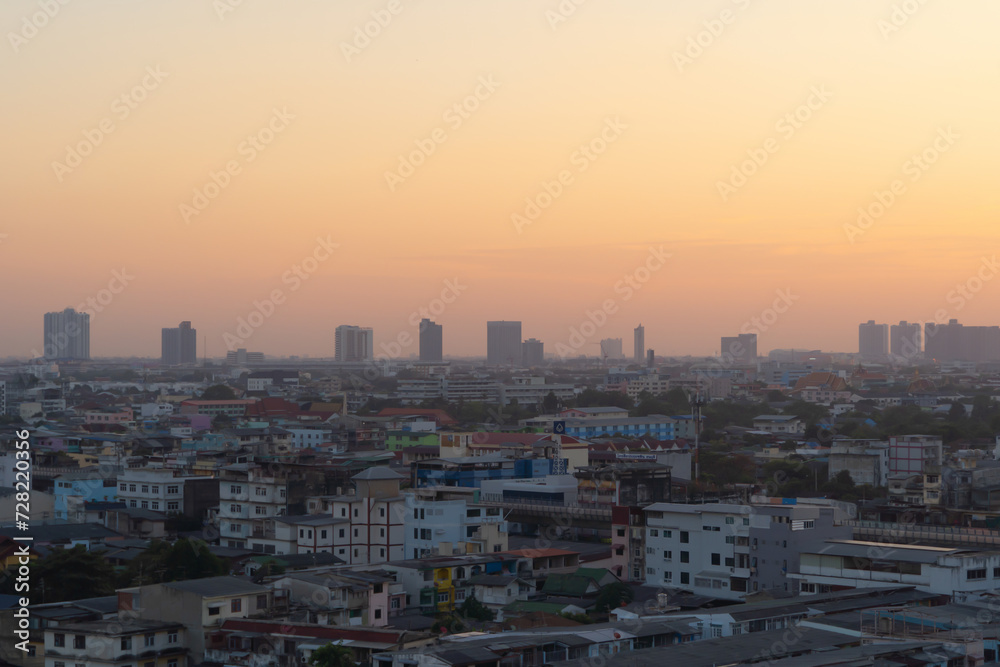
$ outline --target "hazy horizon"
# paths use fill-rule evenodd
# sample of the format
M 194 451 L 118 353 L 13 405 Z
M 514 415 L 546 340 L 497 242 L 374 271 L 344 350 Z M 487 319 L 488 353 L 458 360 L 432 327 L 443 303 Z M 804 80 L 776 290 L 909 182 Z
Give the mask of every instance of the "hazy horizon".
M 372 326 L 377 350 L 408 333 L 401 357 L 416 353 L 417 320 L 426 315 L 443 326 L 445 356 L 485 356 L 487 320 L 521 320 L 523 338 L 541 339 L 549 356 L 598 310 L 611 313 L 575 353 L 596 357 L 600 338 L 622 338 L 629 358 L 634 326 L 645 325 L 645 344 L 660 356 L 717 355 L 721 336 L 735 335 L 764 316 L 758 347 L 856 351 L 859 323 L 957 319 L 965 325 L 1000 325 L 993 224 L 1000 194 L 990 179 L 998 148 L 1000 52 L 993 34 L 1000 6 L 981 0 L 952 5 L 884 0 L 782 3 L 742 0 L 607 3 L 512 0 L 480 4 L 391 0 L 346 4 L 301 0 L 291 6 L 239 1 L 143 3 L 8 0 L 0 8 L 0 82 L 6 98 L 0 117 L 9 131 L 0 189 L 7 211 L 0 225 L 0 262 L 16 287 L 3 290 L 0 357 L 27 357 L 42 349 L 43 313 L 97 303 L 91 331 L 91 357 L 159 357 L 160 330 L 187 319 L 198 332 L 198 356 L 223 357 L 229 343 L 272 356 L 332 357 L 338 324 Z M 281 300 L 246 339 L 236 328 L 277 291 Z

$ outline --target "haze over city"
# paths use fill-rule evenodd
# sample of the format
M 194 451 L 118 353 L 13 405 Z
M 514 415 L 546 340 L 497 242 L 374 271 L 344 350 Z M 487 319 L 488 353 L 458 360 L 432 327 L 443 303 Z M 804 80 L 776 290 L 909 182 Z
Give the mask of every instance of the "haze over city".
M 916 10 L 899 14 L 893 2 L 596 2 L 394 3 L 332 3 L 304 0 L 291 6 L 252 2 L 61 3 L 43 23 L 38 2 L 9 0 L 0 9 L 7 45 L 0 74 L 5 100 L 0 117 L 7 132 L 0 190 L 5 205 L 0 260 L 16 288 L 4 291 L 0 356 L 28 357 L 42 346 L 42 314 L 87 304 L 116 280 L 120 290 L 91 317 L 91 355 L 158 357 L 161 328 L 190 320 L 198 330 L 199 356 L 223 356 L 227 335 L 277 289 L 286 298 L 242 346 L 272 355 L 332 356 L 337 325 L 373 327 L 376 347 L 409 331 L 452 282 L 464 288 L 432 319 L 443 325 L 445 355 L 485 355 L 487 320 L 521 320 L 524 334 L 553 348 L 610 298 L 618 309 L 578 352 L 596 356 L 600 338 L 629 336 L 640 321 L 646 326 L 646 345 L 662 355 L 718 354 L 719 336 L 737 333 L 785 293 L 795 296 L 790 308 L 759 333 L 759 351 L 789 347 L 856 351 L 858 322 L 934 321 L 939 310 L 967 324 L 996 325 L 1000 291 L 992 279 L 997 195 L 991 167 L 1000 148 L 996 3 L 911 3 Z M 615 289 L 657 253 L 670 256 L 634 290 Z

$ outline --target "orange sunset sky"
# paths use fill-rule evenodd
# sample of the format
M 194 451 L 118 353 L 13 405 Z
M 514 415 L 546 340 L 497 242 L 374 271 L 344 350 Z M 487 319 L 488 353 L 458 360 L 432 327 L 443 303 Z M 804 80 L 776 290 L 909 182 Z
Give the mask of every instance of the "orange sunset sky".
M 289 0 L 4 0 L 0 7 L 0 123 L 4 132 L 0 177 L 0 262 L 7 285 L 0 297 L 0 356 L 26 357 L 42 347 L 42 314 L 95 299 L 123 269 L 128 283 L 93 315 L 92 356 L 159 356 L 160 329 L 190 319 L 213 357 L 227 351 L 223 336 L 277 289 L 284 300 L 241 346 L 275 355 L 332 356 L 337 324 L 373 326 L 377 345 L 416 330 L 410 318 L 440 296 L 448 279 L 465 287 L 434 319 L 444 326 L 445 355 L 484 355 L 487 319 L 522 319 L 524 336 L 545 340 L 548 353 L 608 299 L 616 311 L 579 352 L 596 356 L 600 337 L 623 337 L 630 355 L 632 327 L 646 325 L 646 344 L 661 354 L 708 354 L 773 304 L 779 289 L 795 295 L 795 303 L 759 336 L 761 353 L 780 346 L 856 351 L 858 322 L 928 321 L 940 312 L 968 324 L 1000 324 L 1000 280 L 993 280 L 997 236 L 1000 153 L 1000 5 L 993 0 L 563 0 Z M 671 257 L 632 293 L 615 288 L 661 246 Z M 289 279 L 317 247 L 319 237 L 339 246 L 304 279 Z M 859 208 L 877 204 L 876 191 L 891 204 L 865 228 L 855 227 Z M 434 147 L 411 172 L 399 167 L 420 145 Z M 515 222 L 540 195 L 547 207 L 527 222 Z M 199 201 L 213 171 L 225 186 Z M 975 276 L 969 298 L 949 294 Z M 745 181 L 729 180 L 752 156 Z

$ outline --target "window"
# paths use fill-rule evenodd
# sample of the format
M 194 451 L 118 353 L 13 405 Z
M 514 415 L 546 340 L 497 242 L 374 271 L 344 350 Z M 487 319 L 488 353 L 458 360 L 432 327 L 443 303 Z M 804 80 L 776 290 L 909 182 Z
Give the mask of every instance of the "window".
M 159 492 L 159 486 L 157 485 L 152 485 L 151 488 L 151 493 L 156 494 L 160 493 Z
M 155 634 L 151 633 L 144 634 L 144 647 L 153 647 L 155 644 Z
M 339 536 L 340 538 L 344 538 L 345 536 L 345 529 L 339 529 Z
M 214 616 L 219 615 L 220 611 L 220 607 L 210 607 L 208 610 L 208 615 L 210 616 Z
M 178 661 L 175 657 L 175 659 L 171 659 L 167 661 L 167 667 L 178 667 Z
M 286 496 L 286 489 L 283 488 L 279 490 L 279 497 L 281 498 L 285 498 Z
M 166 493 L 169 495 L 174 495 L 179 493 L 179 486 L 177 485 L 168 485 L 166 488 Z
M 733 525 L 735 522 L 735 517 L 728 516 L 726 517 L 725 518 L 725 523 L 728 525 Z
M 176 630 L 169 632 L 167 636 L 167 644 L 174 644 L 178 642 L 178 634 Z
M 689 535 L 688 531 L 681 531 L 680 534 L 680 542 L 685 544 L 690 542 L 689 541 Z
M 123 491 L 127 491 L 127 484 L 123 483 L 122 482 L 119 486 L 119 490 L 125 492 Z
M 650 529 L 649 533 L 650 537 L 658 537 L 658 530 L 656 529 Z
M 380 528 L 380 537 L 384 538 L 385 536 L 385 530 L 384 528 Z
M 385 550 L 384 548 L 380 548 L 380 557 L 385 557 Z
M 234 495 L 238 495 L 242 493 L 242 487 L 239 485 L 231 485 L 230 489 L 230 493 Z
M 745 526 L 749 526 L 750 524 L 750 519 L 746 517 L 745 516 L 742 520 L 742 524 Z
M 382 617 L 382 610 L 380 609 L 376 609 L 375 611 L 374 618 L 377 619 L 381 619 Z
M 359 515 L 359 510 L 356 508 L 354 508 L 353 515 L 354 517 L 358 517 Z
M 151 504 L 151 509 L 154 510 L 159 510 L 159 502 L 154 500 Z
M 725 542 L 728 544 L 735 544 L 735 536 L 729 535 L 725 537 Z
M 470 518 L 475 518 L 480 517 L 481 513 L 481 509 L 468 509 L 467 512 L 467 517 Z
M 399 609 L 400 607 L 400 599 L 397 597 L 395 597 L 391 599 L 390 604 L 390 608 L 393 609 Z
M 144 509 L 149 509 L 149 501 L 145 500 L 141 500 L 141 508 Z
M 242 509 L 240 504 L 231 504 L 230 509 L 231 512 L 235 514 L 240 514 Z
M 380 507 L 379 511 L 380 515 L 380 517 L 384 518 L 385 516 L 385 507 Z
M 967 580 L 979 580 L 986 579 L 986 568 L 971 570 L 967 570 Z
M 65 635 L 61 633 L 54 634 L 53 643 L 55 647 L 65 647 Z
M 326 529 L 322 529 L 324 530 L 321 530 L 321 534 L 320 539 L 325 540 L 327 539 L 328 532 Z
M 134 493 L 135 493 L 137 489 L 136 484 L 129 484 L 129 492 Z
M 237 598 L 231 601 L 231 612 L 236 613 L 241 612 L 242 608 L 242 599 Z
M 663 578 L 665 582 L 668 582 L 672 581 L 672 572 L 668 571 L 663 572 Z
M 711 556 L 711 564 L 717 566 L 721 564 L 721 555 L 717 553 L 712 553 Z
M 179 509 L 179 504 L 177 501 L 167 502 L 167 510 L 170 511 L 178 511 Z
M 690 577 L 688 572 L 681 572 L 680 575 L 680 584 L 685 585 L 689 584 Z
M 120 649 L 124 651 L 132 649 L 131 637 L 122 637 L 120 643 Z
M 680 562 L 683 563 L 690 563 L 689 559 L 690 555 L 688 551 L 681 551 L 680 554 Z
M 359 537 L 359 529 L 355 528 L 353 532 L 353 536 L 355 537 Z
M 664 550 L 663 553 L 663 558 L 666 562 L 672 560 L 672 551 L 668 550 Z
M 730 567 L 734 567 L 735 565 L 735 559 L 731 557 L 726 557 L 725 560 L 725 566 Z
M 655 569 L 651 567 L 647 567 L 646 569 L 646 573 L 647 575 L 651 575 L 655 574 Z
M 624 528 L 621 528 L 617 529 L 617 536 L 622 537 L 626 536 L 625 535 L 625 530 Z
M 258 610 L 267 608 L 267 604 L 268 600 L 266 594 L 262 594 L 257 596 L 256 601 L 256 607 Z
M 264 487 L 255 487 L 255 495 L 258 496 L 266 496 L 266 488 Z

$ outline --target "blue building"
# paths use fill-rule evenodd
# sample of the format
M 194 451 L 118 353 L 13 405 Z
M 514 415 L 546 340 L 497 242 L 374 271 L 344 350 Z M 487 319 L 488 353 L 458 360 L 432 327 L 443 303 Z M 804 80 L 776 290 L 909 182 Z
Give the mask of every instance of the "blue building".
M 488 455 L 429 459 L 412 462 L 413 483 L 415 487 L 436 486 L 444 486 L 478 488 L 484 480 L 541 478 L 554 473 L 556 460 L 544 458 L 529 458 L 515 459 L 499 454 Z M 562 469 L 566 470 L 566 460 L 562 459 Z
M 596 437 L 618 435 L 626 437 L 650 437 L 659 440 L 672 440 L 676 438 L 675 419 L 665 415 L 650 415 L 643 417 L 628 417 L 606 418 L 597 417 L 569 418 L 565 420 L 565 434 L 582 439 L 592 439 Z
M 74 514 L 82 511 L 84 502 L 103 501 L 115 501 L 117 490 L 115 477 L 102 477 L 100 469 L 96 468 L 92 471 L 75 472 L 64 474 L 55 479 L 53 488 L 54 502 L 54 516 L 58 519 L 72 520 Z

